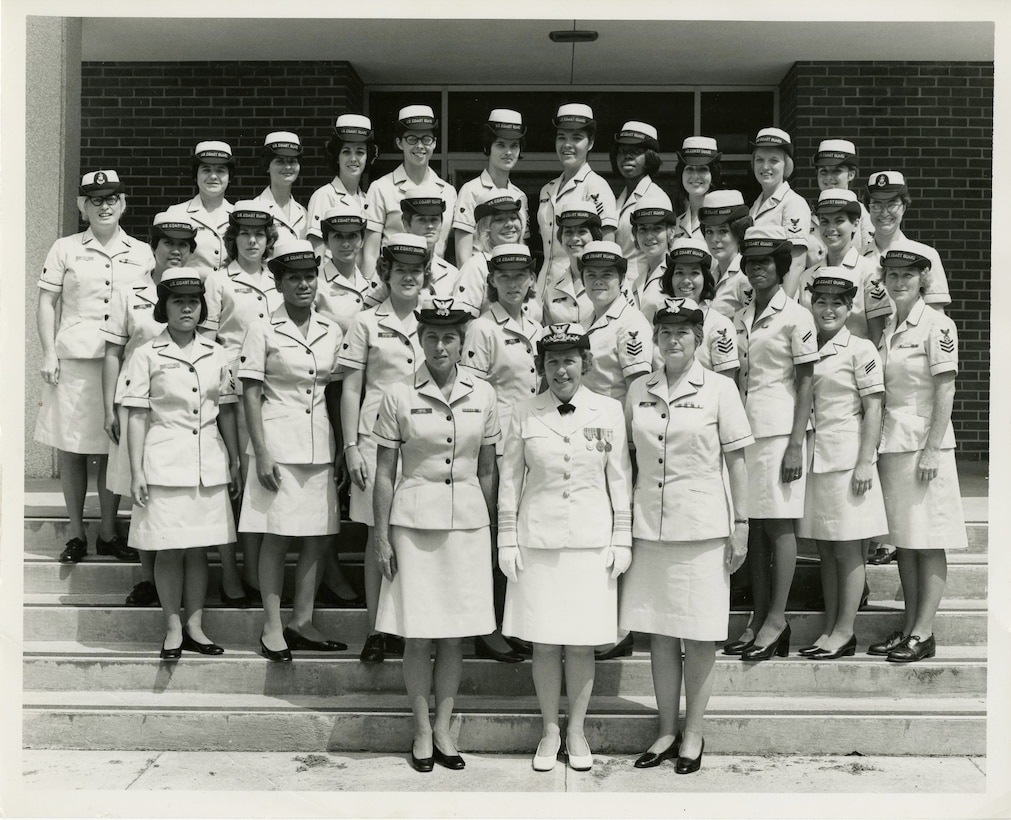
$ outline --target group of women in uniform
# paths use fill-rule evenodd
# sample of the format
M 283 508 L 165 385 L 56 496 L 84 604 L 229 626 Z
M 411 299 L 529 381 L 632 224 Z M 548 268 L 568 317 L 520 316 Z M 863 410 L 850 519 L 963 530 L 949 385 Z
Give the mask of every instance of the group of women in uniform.
M 569 102 L 553 120 L 561 174 L 542 188 L 535 215 L 544 249 L 540 269 L 526 243 L 531 216 L 526 199 L 508 177 L 525 147 L 522 115 L 496 108 L 481 129 L 489 167 L 457 192 L 430 168 L 438 124 L 428 105 L 402 108 L 394 132 L 404 163 L 364 190 L 363 177 L 378 151 L 370 119 L 357 113 L 340 115 L 325 149 L 334 177 L 302 207 L 291 195 L 303 146 L 291 131 L 268 134 L 259 160 L 270 183 L 257 198 L 232 204 L 224 197 L 236 161 L 227 142 L 201 141 L 191 157 L 197 196 L 155 217 L 148 246 L 119 229 L 127 194 L 115 170 L 85 173 L 77 200 L 88 229 L 55 242 L 41 275 L 38 319 L 45 383 L 36 438 L 59 449 L 72 537 L 59 560 L 76 564 L 87 552 L 82 519 L 88 456 L 99 456 L 100 552 L 146 563 L 136 603 L 160 602 L 167 620 L 161 658 L 224 652 L 202 629 L 209 546 L 222 554 L 221 599 L 234 605 L 263 604 L 260 652 L 272 662 L 292 661 L 292 650 L 337 651 L 348 648 L 313 626 L 314 601 L 321 587 L 349 604 L 355 595 L 327 544 L 339 530 L 338 481 L 351 481 L 350 518 L 366 525 L 364 663 L 400 652 L 415 728 L 410 761 L 419 770 L 465 767 L 449 730 L 467 636 L 480 656 L 513 664 L 529 657 L 543 724 L 532 767 L 550 770 L 564 742 L 570 767 L 588 770 L 594 761 L 584 730 L 597 660 L 632 652 L 632 632 L 648 633 L 660 729 L 635 766 L 647 769 L 674 758 L 679 774 L 699 769 L 717 644 L 728 639 L 730 577 L 747 559 L 755 608 L 747 626 L 723 651 L 751 663 L 789 654 L 791 635 L 785 612 L 800 538 L 814 542 L 820 554 L 826 609 L 823 633 L 800 653 L 825 661 L 852 655 L 869 539 L 897 546 L 906 611 L 904 627 L 867 650 L 899 663 L 934 655 L 933 621 L 945 583 L 945 550 L 966 546 L 950 424 L 958 348 L 943 269 L 934 249 L 903 236 L 900 222 L 911 200 L 901 172 L 871 173 L 864 207 L 849 187 L 857 175 L 855 147 L 846 140 L 824 140 L 815 158 L 821 192 L 814 212 L 787 182 L 795 169 L 791 136 L 778 128 L 761 129 L 753 144 L 753 168 L 762 193 L 749 209 L 739 191 L 722 189 L 717 141 L 693 135 L 678 150 L 681 213 L 655 181 L 662 162 L 656 127 L 629 120 L 614 137 L 610 159 L 624 186 L 619 198 L 587 162 L 598 135 L 591 107 Z M 281 615 L 285 554 L 298 551 L 291 618 Z M 125 493 L 135 502 L 129 544 L 114 534 L 116 506 Z M 559 715 L 563 677 L 568 701 L 564 739 Z M 236 531 L 244 556 L 241 574 L 235 556 Z M 441 257 L 453 247 L 459 269 Z

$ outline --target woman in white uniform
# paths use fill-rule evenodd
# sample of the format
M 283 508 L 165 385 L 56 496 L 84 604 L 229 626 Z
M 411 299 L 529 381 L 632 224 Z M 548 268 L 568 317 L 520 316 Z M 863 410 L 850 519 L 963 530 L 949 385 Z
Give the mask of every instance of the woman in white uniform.
M 790 135 L 781 129 L 769 127 L 761 129 L 752 145 L 752 166 L 755 177 L 761 187 L 761 193 L 751 207 L 749 212 L 755 225 L 782 227 L 791 242 L 792 252 L 791 268 L 784 279 L 783 286 L 788 296 L 796 295 L 798 279 L 808 265 L 808 253 L 812 222 L 811 211 L 806 201 L 792 189 L 788 180 L 794 172 L 793 146 Z
M 309 225 L 306 209 L 292 197 L 292 188 L 300 172 L 300 159 L 303 149 L 298 135 L 291 132 L 279 131 L 270 133 L 265 137 L 259 160 L 260 172 L 268 174 L 269 184 L 254 200 L 270 213 L 282 239 L 305 239 Z
M 536 363 L 549 389 L 516 405 L 505 441 L 499 484 L 499 564 L 508 581 L 503 633 L 533 642 L 533 678 L 544 728 L 532 764 L 537 771 L 553 769 L 561 743 L 559 709 L 563 662 L 568 702 L 566 738 L 569 765 L 580 772 L 592 768 L 593 758 L 583 730 L 594 679 L 594 645 L 614 642 L 617 636 L 617 579 L 631 563 L 631 471 L 621 402 L 594 394 L 581 385 L 590 364 L 589 339 L 579 324 L 565 323 L 546 327 L 538 343 Z
M 337 117 L 333 132 L 325 146 L 326 162 L 333 179 L 312 194 L 307 205 L 308 226 L 306 235 L 318 256 L 325 256 L 326 246 L 322 224 L 326 212 L 337 207 L 363 209 L 365 202 L 364 184 L 367 173 L 378 155 L 371 120 L 362 114 L 346 113 Z
M 679 215 L 677 224 L 679 236 L 704 239 L 702 225 L 699 218 L 699 210 L 703 206 L 706 195 L 713 189 L 719 189 L 722 179 L 720 160 L 721 156 L 716 139 L 702 136 L 691 136 L 685 138 L 678 154 L 680 177 L 680 189 L 677 196 L 678 202 L 684 209 Z
M 881 426 L 881 411 L 884 388 L 880 358 L 873 343 L 850 333 L 847 320 L 858 288 L 853 270 L 830 266 L 817 271 L 810 290 L 811 308 L 818 330 L 819 360 L 815 363 L 813 379 L 814 429 L 803 517 L 797 526 L 797 537 L 815 540 L 819 554 L 826 621 L 820 637 L 799 653 L 827 661 L 854 654 L 857 642 L 854 625 L 865 581 L 864 562 L 864 540 L 887 534 L 888 524 L 875 462 Z
M 507 429 L 515 404 L 536 394 L 539 385 L 534 360 L 534 348 L 542 326 L 529 318 L 524 308 L 533 295 L 533 287 L 535 280 L 534 261 L 527 247 L 521 244 L 505 244 L 497 247 L 490 256 L 487 289 L 490 306 L 482 315 L 468 326 L 462 358 L 463 365 L 490 384 L 495 389 L 500 426 Z M 516 663 L 529 653 L 529 647 L 514 639 L 506 640 L 497 630 L 486 638 L 475 638 L 475 653 L 480 657 L 487 657 L 503 662 Z M 493 567 L 494 597 L 497 627 L 501 626 L 504 609 L 506 580 L 495 561 Z M 504 442 L 497 444 L 498 456 L 504 451 Z
M 617 200 L 618 221 L 615 238 L 630 266 L 628 289 L 633 291 L 643 281 L 648 271 L 647 261 L 635 243 L 635 229 L 630 217 L 637 209 L 650 207 L 672 210 L 672 204 L 669 196 L 654 180 L 662 165 L 657 129 L 650 124 L 637 121 L 627 121 L 615 136 L 610 155 L 611 166 L 614 173 L 624 180 L 624 187 Z
M 652 768 L 676 756 L 679 775 L 700 769 L 704 746 L 702 724 L 714 680 L 715 642 L 726 640 L 729 615 L 730 574 L 737 571 L 747 555 L 747 479 L 743 449 L 754 442 L 743 405 L 734 384 L 703 369 L 696 354 L 703 337 L 703 311 L 691 298 L 670 298 L 653 317 L 655 342 L 664 364 L 632 385 L 625 403 L 630 443 L 639 468 L 633 496 L 633 563 L 621 584 L 619 599 L 619 628 L 651 634 L 651 666 L 660 724 L 656 741 L 635 761 L 636 768 Z M 677 728 L 682 675 L 685 683 L 686 715 L 683 735 Z M 731 530 L 731 503 L 724 485 L 724 469 L 729 476 L 734 524 Z
M 958 364 L 958 339 L 954 323 L 941 312 L 927 309 L 923 294 L 932 292 L 930 259 L 914 244 L 892 245 L 882 259 L 886 287 L 896 307 L 879 346 L 884 364 L 885 400 L 884 419 L 879 450 L 879 469 L 890 531 L 888 541 L 896 546 L 905 607 L 905 622 L 901 631 L 868 648 L 868 654 L 885 655 L 890 662 L 911 663 L 936 655 L 933 623 L 944 589 L 947 571 L 945 549 L 962 550 L 968 548 L 954 453 L 955 439 L 950 419 Z
M 556 130 L 555 151 L 562 168 L 562 175 L 543 186 L 540 192 L 537 219 L 540 236 L 543 246 L 544 260 L 537 282 L 537 294 L 540 299 L 566 271 L 569 261 L 565 248 L 555 232 L 556 218 L 565 211 L 585 209 L 596 214 L 601 224 L 602 238 L 613 240 L 617 224 L 617 210 L 615 198 L 608 183 L 588 165 L 588 155 L 594 144 L 596 133 L 596 123 L 591 106 L 578 103 L 560 105 L 552 122 Z
M 376 446 L 372 434 L 382 396 L 389 385 L 414 372 L 422 355 L 417 333 L 415 311 L 420 307 L 422 293 L 427 283 L 427 267 L 431 257 L 426 241 L 418 236 L 402 233 L 391 236 L 378 263 L 378 275 L 389 287 L 389 298 L 375 308 L 358 314 L 345 338 L 339 362 L 344 371 L 340 410 L 346 468 L 351 478 L 350 518 L 368 526 L 364 573 L 369 632 L 361 654 L 361 662 L 374 663 L 383 661 L 387 652 L 396 652 L 399 640 L 374 631 L 382 576 L 375 552 L 373 506 L 373 492 L 376 464 Z
M 820 192 L 832 190 L 851 190 L 851 186 L 858 175 L 858 169 L 856 149 L 852 141 L 841 139 L 827 139 L 820 142 L 814 158 L 818 188 Z M 871 241 L 874 233 L 867 209 L 860 203 L 859 230 L 855 243 L 858 250 L 867 246 Z M 820 226 L 816 217 L 813 227 L 820 234 Z
M 518 242 L 529 237 L 529 208 L 526 194 L 510 181 L 510 174 L 522 155 L 526 130 L 519 112 L 509 109 L 493 109 L 481 129 L 482 152 L 488 157 L 487 167 L 479 176 L 463 184 L 460 188 L 452 221 L 455 241 L 455 262 L 462 269 L 473 253 L 478 235 L 478 219 L 475 212 L 476 207 L 492 195 L 508 195 L 519 202 L 520 232 L 518 237 L 509 241 Z
M 229 184 L 234 181 L 235 161 L 230 145 L 222 141 L 210 140 L 197 143 L 190 161 L 191 173 L 199 193 L 190 200 L 172 206 L 166 211 L 173 216 L 187 218 L 197 226 L 196 248 L 190 260 L 190 266 L 200 271 L 202 278 L 206 279 L 207 275 L 226 266 L 228 259 L 224 238 L 232 205 L 225 197 Z
M 109 490 L 119 496 L 130 496 L 131 480 L 127 430 L 129 410 L 120 403 L 125 389 L 126 370 L 136 349 L 159 334 L 164 328 L 164 323 L 155 321 L 153 313 L 158 298 L 157 286 L 166 270 L 184 266 L 195 247 L 195 228 L 191 222 L 161 213 L 155 216 L 151 231 L 151 243 L 155 264 L 150 274 L 114 291 L 107 318 L 99 333 L 105 344 L 102 379 L 105 408 L 105 429 L 113 445 L 105 480 Z M 157 591 L 154 581 L 154 552 L 146 551 L 140 553 L 142 579 L 133 589 L 125 601 L 127 605 L 144 606 L 158 603 Z
M 154 319 L 168 325 L 159 335 L 136 350 L 127 369 L 122 405 L 130 408 L 128 434 L 132 479 L 131 494 L 135 503 L 129 540 L 139 549 L 156 552 L 154 577 L 166 621 L 166 634 L 159 656 L 164 660 L 179 660 L 182 650 L 220 656 L 224 650 L 207 638 L 201 622 L 208 579 L 207 548 L 234 541 L 235 529 L 229 496 L 239 492 L 239 462 L 234 410 L 234 383 L 223 348 L 195 331 L 207 309 L 198 270 L 182 267 L 165 272 L 159 284 Z
M 402 220 L 401 200 L 420 187 L 437 189 L 445 204 L 444 213 L 455 213 L 456 190 L 430 168 L 430 162 L 436 148 L 438 122 L 431 107 L 426 105 L 410 105 L 400 109 L 395 129 L 395 144 L 403 155 L 403 161 L 395 170 L 375 181 L 369 188 L 364 209 L 367 222 L 367 229 L 362 266 L 363 273 L 371 279 L 377 272 L 377 263 L 382 247 L 393 235 L 407 230 Z M 451 228 L 451 221 L 444 221 L 436 246 L 436 255 L 443 257 Z
M 469 312 L 453 309 L 453 299 L 433 299 L 433 307 L 418 312 L 418 333 L 426 360 L 415 373 L 386 387 L 373 434 L 378 446 L 374 499 L 376 553 L 383 573 L 377 629 L 405 638 L 403 675 L 415 722 L 411 761 L 418 771 L 431 771 L 435 762 L 454 770 L 466 767 L 451 737 L 452 710 L 462 671 L 462 637 L 491 632 L 495 624 L 492 597 L 490 524 L 495 513 L 495 446 L 501 437 L 493 387 L 458 366 Z M 433 728 L 428 709 L 435 680 L 435 719 Z M 403 478 L 397 480 L 397 462 L 403 457 Z M 433 641 L 437 657 L 431 659 Z
M 78 563 L 88 552 L 83 516 L 87 487 L 88 456 L 98 456 L 97 488 L 102 518 L 95 552 L 122 560 L 137 561 L 137 554 L 115 530 L 119 498 L 107 487 L 106 474 L 110 441 L 105 429 L 106 414 L 103 398 L 103 360 L 105 343 L 99 332 L 103 322 L 108 319 L 110 302 L 117 288 L 127 287 L 155 268 L 151 247 L 122 232 L 119 223 L 127 205 L 123 186 L 115 170 L 86 172 L 78 190 L 77 206 L 89 228 L 83 232 L 58 239 L 48 253 L 38 284 L 37 326 L 43 356 L 42 377 L 44 382 L 35 430 L 35 440 L 58 450 L 62 489 L 68 513 L 70 538 L 59 558 L 61 563 Z
M 751 621 L 739 639 L 723 647 L 726 654 L 741 654 L 743 661 L 760 661 L 789 653 L 790 629 L 785 613 L 796 562 L 795 520 L 804 514 L 805 436 L 810 423 L 813 363 L 819 359 L 815 324 L 810 313 L 785 294 L 782 281 L 790 269 L 791 242 L 782 226 L 749 227 L 742 246 L 746 274 L 754 291 L 754 300 L 734 317 L 741 359 L 740 388 L 755 442 L 747 451 L 750 572 L 754 609 Z
M 746 231 L 753 223 L 741 193 L 733 189 L 707 193 L 699 210 L 699 220 L 702 226 L 703 236 L 713 258 L 712 271 L 715 284 L 715 292 L 710 307 L 732 320 L 737 311 L 744 307 L 753 295 L 753 291 L 742 269 L 742 258 L 740 250 Z
M 337 360 L 343 336 L 338 325 L 312 310 L 317 290 L 317 261 L 308 240 L 279 241 L 268 265 L 284 302 L 269 317 L 251 322 L 242 346 L 238 375 L 243 382 L 243 399 L 252 453 L 239 522 L 239 531 L 263 534 L 259 558 L 258 575 L 265 619 L 260 638 L 260 651 L 270 661 L 291 661 L 291 650 L 339 651 L 348 648 L 343 643 L 326 639 L 312 623 L 315 594 L 321 578 L 322 562 L 329 538 L 339 530 L 334 467 L 338 447 L 329 416 L 338 410 L 328 399 L 326 388 L 338 371 Z M 297 537 L 299 543 L 292 616 L 288 624 L 282 628 L 280 606 L 286 553 Z
M 659 294 L 662 278 L 667 268 L 667 255 L 674 241 L 676 233 L 676 217 L 672 210 L 666 208 L 646 206 L 632 212 L 630 220 L 635 246 L 640 255 L 641 266 L 644 270 L 635 286 L 630 288 L 627 277 L 623 290 L 631 303 L 643 310 L 644 305 L 658 303 L 661 298 Z M 654 307 L 647 318 L 651 319 L 657 307 Z
M 562 212 L 555 218 L 557 243 L 563 248 L 568 263 L 566 269 L 559 275 L 539 295 L 535 284 L 535 296 L 541 300 L 543 324 L 571 322 L 589 325 L 593 317 L 593 304 L 586 292 L 580 272 L 580 259 L 589 243 L 602 240 L 603 232 L 599 217 L 595 211 L 580 209 L 570 209 Z

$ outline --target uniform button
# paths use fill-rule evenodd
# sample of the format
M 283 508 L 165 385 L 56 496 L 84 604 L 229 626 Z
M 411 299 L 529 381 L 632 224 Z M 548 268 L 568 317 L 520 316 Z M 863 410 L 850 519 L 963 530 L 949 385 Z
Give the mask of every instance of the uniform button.
M 407 361 L 408 364 L 412 364 L 413 362 L 413 360 L 409 358 Z
M 663 459 L 661 458 L 657 460 L 659 464 L 663 464 Z
M 198 415 L 199 413 L 200 412 L 196 409 L 195 409 L 192 411 L 194 415 Z
M 311 409 L 306 409 L 305 412 L 306 414 L 310 414 L 311 413 Z
M 452 479 L 446 479 L 444 483 L 448 485 L 452 483 L 451 480 Z
M 309 375 L 314 375 L 314 370 L 311 369 L 308 371 Z
M 191 366 L 190 368 L 189 366 L 189 372 L 193 373 L 194 371 L 195 373 L 195 369 Z
M 312 390 L 311 389 L 307 389 L 306 391 L 307 395 L 311 395 L 312 394 Z
M 562 495 L 564 499 L 565 498 L 569 498 L 570 493 L 568 491 L 564 491 Z
M 570 438 L 568 437 L 564 437 L 563 441 L 567 444 L 570 443 Z
M 105 283 L 106 286 L 110 285 L 112 283 L 108 280 L 106 280 Z
M 217 255 L 219 255 L 219 251 L 218 250 L 214 250 L 214 254 Z
M 658 488 L 662 488 L 663 484 L 662 482 L 658 482 Z
M 105 297 L 104 301 L 106 304 L 110 301 L 108 300 L 110 299 L 106 298 Z
M 260 313 L 259 316 L 259 318 L 264 318 L 264 314 L 262 313 Z
M 110 264 L 108 263 L 106 263 L 105 266 L 107 269 L 110 268 Z
M 361 303 L 361 299 L 356 297 L 355 301 L 357 302 L 355 303 Z
M 192 387 L 192 392 L 196 393 L 198 390 L 195 386 L 193 389 Z
M 564 460 L 567 462 L 571 460 L 570 454 L 569 456 L 568 454 L 564 456 Z
M 258 301 L 263 301 L 263 297 L 262 295 L 258 295 L 257 297 Z
M 570 479 L 571 477 L 571 473 L 567 471 L 563 474 L 563 477 L 566 479 Z
M 530 373 L 535 373 L 535 368 L 530 368 Z
M 658 440 L 661 441 L 663 441 L 663 436 L 658 436 Z
M 109 315 L 107 314 L 105 314 L 104 317 L 105 320 L 107 320 L 109 319 Z
M 667 416 L 667 414 L 665 413 L 661 413 L 661 418 L 665 419 Z
M 446 464 L 451 464 L 451 459 L 449 458 L 448 457 L 445 461 Z
M 193 430 L 192 433 L 194 435 L 198 435 L 198 431 L 197 430 Z
M 447 438 L 447 443 L 452 443 L 453 441 L 454 440 L 450 437 Z
M 306 349 L 308 350 L 304 351 L 309 355 L 311 355 L 311 350 Z
M 452 421 L 452 415 L 447 415 L 446 418 L 447 421 Z

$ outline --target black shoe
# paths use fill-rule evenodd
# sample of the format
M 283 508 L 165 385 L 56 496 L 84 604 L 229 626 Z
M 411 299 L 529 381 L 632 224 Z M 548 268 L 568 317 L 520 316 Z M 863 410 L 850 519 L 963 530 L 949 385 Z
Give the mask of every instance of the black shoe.
M 884 545 L 878 545 L 877 549 L 870 556 L 867 560 L 867 563 L 875 565 L 883 565 L 892 562 L 895 558 L 896 554 L 896 550 L 890 550 Z
M 815 653 L 822 650 L 818 644 L 813 644 L 803 647 L 798 650 L 798 654 L 802 656 L 810 656 Z
M 753 647 L 754 643 L 754 639 L 747 641 L 739 639 L 725 644 L 723 648 L 723 654 L 731 656 L 740 656 L 744 651 Z
M 909 636 L 907 636 L 900 631 L 895 631 L 883 641 L 870 645 L 867 650 L 867 654 L 878 656 L 887 656 L 894 650 L 904 645 L 909 640 Z
M 74 564 L 80 562 L 87 554 L 87 542 L 80 538 L 72 538 L 66 543 L 66 547 L 61 553 L 59 557 L 59 562 L 66 564 Z
M 161 604 L 159 598 L 156 586 L 152 581 L 141 580 L 133 589 L 126 599 L 125 604 L 129 606 L 149 606 Z
M 791 634 L 790 624 L 788 622 L 778 637 L 771 643 L 763 647 L 755 645 L 743 652 L 741 656 L 743 661 L 755 662 L 770 659 L 775 655 L 786 658 L 789 654 L 789 646 Z
M 466 764 L 464 760 L 459 754 L 453 755 L 447 755 L 441 751 L 437 745 L 433 742 L 433 753 L 434 761 L 447 768 L 454 770 L 460 770 L 465 768 Z
M 394 656 L 402 656 L 404 652 L 404 637 L 388 634 L 385 637 L 385 650 L 386 654 Z
M 810 653 L 808 657 L 818 660 L 834 660 L 843 657 L 851 656 L 855 655 L 857 641 L 854 634 L 845 644 L 838 649 L 833 651 L 823 649 Z
M 223 585 L 219 585 L 219 598 L 224 605 L 228 606 L 244 608 L 249 607 L 249 598 L 244 594 L 242 596 L 234 597 L 229 596 L 225 591 Z
M 260 646 L 263 656 L 271 662 L 290 662 L 293 660 L 291 652 L 289 648 L 277 651 L 271 650 L 266 647 L 261 636 L 260 639 Z
M 298 650 L 325 651 L 324 652 L 342 651 L 347 649 L 347 645 L 339 641 L 325 640 L 319 641 L 308 639 L 289 627 L 283 630 L 283 637 L 289 649 Z
M 386 648 L 385 636 L 381 633 L 372 633 L 367 638 L 360 656 L 360 661 L 364 663 L 380 663 L 385 660 Z
M 622 640 L 606 650 L 594 650 L 595 659 L 599 661 L 604 661 L 621 657 L 627 657 L 633 655 L 634 643 L 634 634 L 630 632 Z
M 248 604 L 262 605 L 262 598 L 261 591 L 255 587 L 242 580 L 241 583 L 243 587 Z
M 518 663 L 523 662 L 524 657 L 512 650 L 508 650 L 504 652 L 497 650 L 490 646 L 482 636 L 474 636 L 474 651 L 477 658 L 489 659 L 504 663 Z
M 198 642 L 190 636 L 186 630 L 183 630 L 183 637 L 181 647 L 183 650 L 196 652 L 206 655 L 220 655 L 224 653 L 224 649 L 218 645 L 213 643 L 202 644 Z
M 325 607 L 348 608 L 364 608 L 367 602 L 361 597 L 356 595 L 354 598 L 346 598 L 340 595 L 329 587 L 323 582 L 317 592 L 315 600 L 317 604 Z
M 434 755 L 420 759 L 415 756 L 412 748 L 410 759 L 414 769 L 419 772 L 429 772 L 433 771 L 435 758 Z
M 698 756 L 695 758 L 678 757 L 676 765 L 676 774 L 688 774 L 693 773 L 699 770 L 701 766 L 701 762 L 704 750 L 704 746 L 705 742 L 703 738 Z
M 110 555 L 121 561 L 139 562 L 139 553 L 137 549 L 128 546 L 126 539 L 117 534 L 111 539 L 106 541 L 99 537 L 96 541 L 96 553 L 99 555 Z
M 168 649 L 163 645 L 160 651 L 160 658 L 163 660 L 180 660 L 182 653 L 182 645 L 176 647 L 171 649 Z
M 503 636 L 505 641 L 509 644 L 516 653 L 524 657 L 532 657 L 533 652 L 532 645 L 530 642 L 517 638 L 509 636 Z
M 908 663 L 934 657 L 936 653 L 936 643 L 933 634 L 925 639 L 915 635 L 911 635 L 904 645 L 897 647 L 888 654 L 887 661 L 901 663 Z
M 648 751 L 642 754 L 634 763 L 634 767 L 642 769 L 656 767 L 669 759 L 678 758 L 680 747 L 682 740 L 682 735 L 679 731 L 668 748 L 658 753 Z

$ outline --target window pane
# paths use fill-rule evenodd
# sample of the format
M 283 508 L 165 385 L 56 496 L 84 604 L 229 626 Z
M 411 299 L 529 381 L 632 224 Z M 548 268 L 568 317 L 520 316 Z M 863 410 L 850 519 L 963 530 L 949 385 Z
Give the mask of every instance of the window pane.
M 723 154 L 737 154 L 750 153 L 749 140 L 753 138 L 760 128 L 772 125 L 775 119 L 774 96 L 773 91 L 735 91 L 731 92 L 702 92 L 701 97 L 701 134 L 715 138 Z

